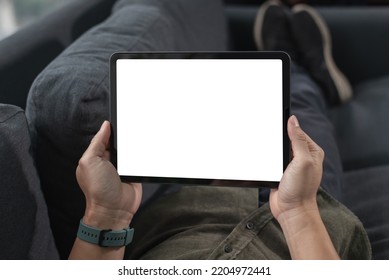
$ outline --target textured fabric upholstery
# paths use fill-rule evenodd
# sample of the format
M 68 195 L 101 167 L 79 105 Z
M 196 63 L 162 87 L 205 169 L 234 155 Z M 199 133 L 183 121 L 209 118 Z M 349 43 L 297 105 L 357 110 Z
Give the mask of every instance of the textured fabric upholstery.
M 58 255 L 50 227 L 45 201 L 40 187 L 40 183 L 33 159 L 30 153 L 30 138 L 24 113 L 21 109 L 15 106 L 0 104 L 0 219 L 1 223 L 0 238 L 0 259 L 57 259 Z

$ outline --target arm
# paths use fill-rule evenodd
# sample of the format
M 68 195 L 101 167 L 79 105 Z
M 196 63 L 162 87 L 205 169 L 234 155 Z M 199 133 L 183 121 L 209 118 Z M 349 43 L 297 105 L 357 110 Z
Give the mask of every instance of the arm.
M 134 184 L 122 183 L 116 170 L 109 160 L 109 151 L 110 127 L 109 122 L 105 121 L 102 125 L 99 131 L 92 140 L 88 148 L 80 160 L 76 172 L 77 179 L 86 199 L 86 208 L 83 220 L 84 224 L 101 229 L 105 229 L 120 230 L 128 227 L 132 220 L 133 216 L 139 208 L 142 194 L 142 188 L 140 184 Z M 89 243 L 77 238 L 70 254 L 69 259 L 123 259 L 124 253 L 124 247 L 102 247 Z
M 322 175 L 322 165 L 324 157 L 324 152 L 300 127 L 296 117 L 292 116 L 288 122 L 288 134 L 291 141 L 293 153 L 293 159 L 285 171 L 278 189 L 272 189 L 270 196 L 270 205 L 273 216 L 278 220 L 284 233 L 291 255 L 293 259 L 340 259 L 334 247 L 319 213 L 316 197 Z

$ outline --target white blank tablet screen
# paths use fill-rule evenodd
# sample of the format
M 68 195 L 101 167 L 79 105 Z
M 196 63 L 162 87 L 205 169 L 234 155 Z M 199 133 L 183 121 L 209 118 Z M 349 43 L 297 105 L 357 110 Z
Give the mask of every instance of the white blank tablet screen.
M 280 181 L 283 171 L 283 150 L 282 61 L 278 59 L 117 59 L 117 168 L 120 176 L 166 177 L 231 180 L 267 181 Z

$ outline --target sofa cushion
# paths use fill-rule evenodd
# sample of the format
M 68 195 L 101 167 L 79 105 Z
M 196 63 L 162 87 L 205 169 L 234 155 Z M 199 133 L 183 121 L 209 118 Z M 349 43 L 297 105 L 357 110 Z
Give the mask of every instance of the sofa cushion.
M 30 138 L 24 113 L 21 109 L 15 106 L 0 104 L 0 192 L 0 219 L 1 223 L 0 240 L 0 259 L 54 259 L 58 258 L 58 254 L 54 245 L 54 241 L 50 227 L 46 205 L 40 187 L 40 183 L 33 159 L 30 153 Z
M 381 165 L 389 164 L 389 130 L 384 128 L 388 127 L 389 89 L 389 76 L 385 76 L 380 78 L 361 83 L 354 88 L 354 98 L 349 102 L 335 109 L 331 113 L 332 120 L 335 125 L 340 153 L 345 170 L 349 170 Z
M 389 259 L 389 175 L 389 165 L 376 167 L 347 172 L 345 174 L 345 186 L 343 196 L 344 202 L 361 220 L 368 234 L 372 247 L 373 259 Z
M 30 91 L 26 111 L 31 131 L 39 171 L 41 175 L 42 187 L 46 196 L 56 242 L 62 258 L 67 258 L 76 234 L 79 220 L 83 215 L 85 204 L 83 195 L 76 182 L 75 171 L 79 159 L 103 121 L 109 117 L 109 59 L 112 53 L 119 51 L 150 51 L 217 50 L 221 51 L 226 49 L 226 28 L 222 12 L 222 3 L 218 1 L 199 0 L 193 1 L 170 0 L 169 3 L 180 3 L 180 13 L 152 4 L 148 1 L 129 1 L 121 7 L 116 7 L 114 12 L 106 21 L 87 32 L 50 64 L 36 79 Z M 189 31 L 193 24 L 197 27 Z M 187 18 L 191 25 L 186 25 Z

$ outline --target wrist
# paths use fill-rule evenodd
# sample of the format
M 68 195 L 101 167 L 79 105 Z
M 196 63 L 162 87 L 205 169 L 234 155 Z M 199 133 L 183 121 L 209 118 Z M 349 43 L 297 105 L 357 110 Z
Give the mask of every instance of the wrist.
M 318 206 L 315 200 L 315 202 L 308 203 L 300 206 L 280 213 L 276 218 L 279 223 L 284 231 L 286 230 L 292 233 L 296 231 L 302 230 L 304 228 L 308 225 L 312 224 L 312 222 L 317 220 L 321 218 Z
M 120 247 L 127 246 L 133 240 L 134 229 L 128 228 L 117 230 L 105 229 L 101 229 L 93 227 L 86 225 L 81 219 L 77 235 L 79 239 L 91 244 L 100 246 L 101 247 Z
M 287 240 L 295 239 L 301 241 L 299 238 L 309 232 L 314 232 L 316 228 L 322 224 L 322 221 L 318 207 L 314 207 L 301 209 L 294 209 L 279 215 L 278 219 L 277 219 Z
M 118 230 L 123 229 L 129 227 L 133 217 L 133 215 L 125 211 L 116 210 L 114 211 L 112 210 L 102 209 L 98 207 L 87 207 L 84 214 L 83 221 L 86 225 L 102 229 L 107 229 Z
M 316 207 L 313 207 L 302 210 L 303 209 L 295 209 L 294 211 L 282 213 L 278 219 L 285 237 L 292 259 L 340 259 L 329 236 L 320 214 L 317 204 Z

